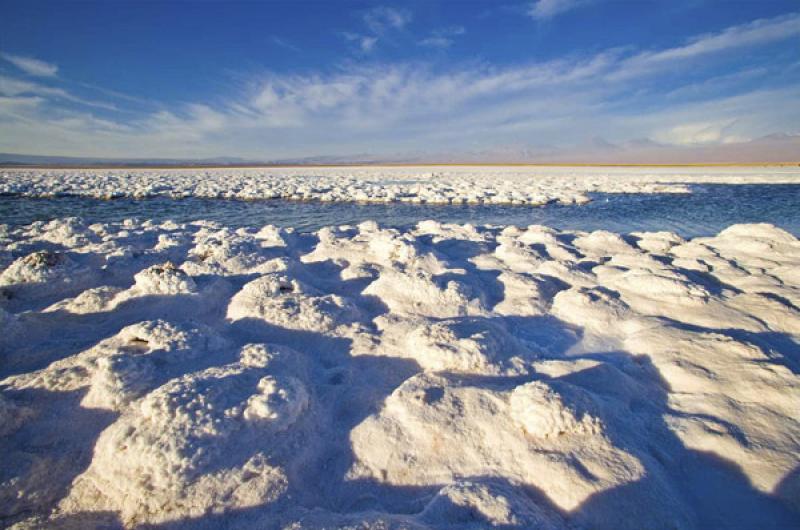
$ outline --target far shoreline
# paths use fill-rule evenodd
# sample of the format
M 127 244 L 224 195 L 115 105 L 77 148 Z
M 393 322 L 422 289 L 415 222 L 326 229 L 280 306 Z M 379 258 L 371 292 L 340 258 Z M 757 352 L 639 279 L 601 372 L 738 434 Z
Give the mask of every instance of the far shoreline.
M 547 168 L 551 167 L 566 168 L 572 167 L 581 168 L 661 168 L 732 167 L 800 167 L 800 162 L 755 162 L 741 163 L 721 162 L 699 163 L 537 163 L 515 162 L 456 162 L 452 163 L 442 162 L 430 163 L 339 163 L 317 164 L 236 164 L 221 165 L 191 164 L 180 165 L 156 164 L 152 165 L 142 164 L 26 164 L 0 163 L 0 169 L 29 169 L 56 170 L 60 169 L 79 170 L 127 169 L 132 170 L 233 169 L 251 169 L 346 168 L 352 167 L 356 168 L 431 167 L 516 167 Z

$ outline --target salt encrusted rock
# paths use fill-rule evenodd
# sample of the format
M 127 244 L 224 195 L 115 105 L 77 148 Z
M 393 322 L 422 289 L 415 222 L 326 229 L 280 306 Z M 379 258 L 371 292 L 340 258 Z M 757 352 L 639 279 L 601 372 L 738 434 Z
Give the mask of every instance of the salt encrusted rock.
M 552 314 L 571 324 L 583 327 L 586 331 L 611 338 L 624 338 L 628 333 L 639 329 L 646 325 L 643 321 L 615 292 L 600 288 L 572 288 L 558 293 L 553 300 Z
M 246 284 L 232 299 L 228 307 L 227 317 L 232 320 L 251 318 L 262 319 L 270 323 L 292 329 L 302 329 L 316 331 L 330 331 L 337 327 L 357 322 L 361 316 L 358 308 L 348 300 L 338 295 L 318 295 L 317 291 L 284 273 L 270 273 Z
M 364 294 L 377 297 L 394 313 L 400 315 L 418 315 L 441 318 L 482 314 L 486 311 L 483 303 L 480 299 L 480 293 L 464 282 L 453 280 L 437 282 L 433 274 L 420 269 L 402 272 L 386 268 L 380 273 L 379 277 L 364 290 Z
M 573 241 L 573 245 L 586 255 L 595 256 L 607 256 L 626 253 L 639 252 L 639 250 L 625 240 L 618 234 L 602 230 L 598 230 L 577 238 Z
M 312 252 L 302 257 L 302 261 L 309 263 L 331 260 L 343 261 L 353 268 L 365 263 L 386 268 L 403 269 L 421 268 L 434 273 L 447 271 L 447 266 L 436 253 L 429 249 L 423 249 L 416 238 L 393 229 L 378 229 L 377 224 L 363 223 L 357 227 L 359 231 L 324 229 L 320 230 L 320 242 Z
M 208 328 L 177 325 L 161 320 L 142 322 L 125 327 L 120 332 L 77 355 L 60 360 L 39 371 L 14 377 L 10 382 L 16 388 L 40 388 L 52 391 L 71 391 L 87 386 L 91 387 L 83 400 L 83 406 L 120 410 L 152 388 L 153 383 L 177 372 L 182 373 L 189 365 L 200 357 L 217 352 L 227 343 Z
M 495 256 L 501 260 L 511 271 L 519 273 L 534 273 L 542 263 L 551 259 L 547 251 L 543 248 L 539 249 L 533 246 L 527 245 L 516 239 L 502 241 L 497 247 L 494 252 Z
M 623 485 L 636 483 L 637 491 L 619 504 L 633 510 L 643 502 L 650 505 L 651 511 L 638 511 L 635 525 L 627 521 L 623 512 L 603 513 L 603 523 L 619 528 L 660 527 L 673 523 L 688 527 L 691 517 L 663 471 L 651 467 L 645 468 L 639 459 L 616 446 L 605 434 L 606 425 L 590 409 L 600 409 L 585 392 L 566 383 L 524 386 L 519 390 L 506 390 L 500 381 L 425 373 L 408 379 L 388 397 L 380 412 L 368 418 L 351 431 L 350 439 L 355 460 L 347 476 L 351 480 L 378 480 L 396 485 L 418 487 L 460 482 L 464 476 L 501 477 L 509 482 L 535 485 L 558 511 L 580 513 L 580 507 L 593 496 Z M 604 414 L 621 423 L 629 412 L 625 407 L 604 410 Z M 486 499 L 486 509 L 500 519 L 504 512 L 495 500 Z M 641 483 L 646 471 L 649 479 Z
M 522 485 L 505 486 L 491 482 L 457 481 L 442 488 L 432 499 L 420 516 L 422 520 L 434 525 L 472 525 L 476 523 L 492 527 L 534 528 L 542 530 L 552 530 L 568 528 L 557 513 L 549 513 L 534 503 L 530 497 L 519 493 Z
M 54 219 L 42 225 L 35 232 L 35 240 L 49 242 L 69 248 L 80 247 L 99 240 L 97 234 L 80 219 L 75 217 L 67 217 L 69 218 Z
M 258 393 L 249 397 L 243 413 L 244 419 L 254 422 L 268 422 L 275 431 L 281 431 L 287 429 L 297 418 L 308 405 L 309 398 L 304 386 L 296 378 L 288 377 L 277 379 L 272 376 L 266 376 L 259 380 L 257 387 Z
M 383 341 L 393 339 L 398 343 L 397 354 L 413 359 L 425 370 L 461 372 L 477 374 L 526 373 L 526 362 L 535 356 L 519 343 L 501 324 L 479 318 L 465 318 L 445 319 L 432 322 L 423 320 L 413 320 L 405 324 L 392 319 L 380 318 L 376 321 L 380 329 L 384 330 Z
M 120 293 L 124 291 L 121 288 L 109 286 L 104 286 L 85 290 L 76 297 L 60 301 L 47 308 L 45 311 L 56 311 L 61 310 L 76 314 L 87 314 L 101 312 L 110 308 L 113 300 Z
M 686 242 L 683 238 L 671 232 L 660 231 L 662 232 L 632 232 L 631 235 L 637 238 L 636 245 L 641 249 L 645 251 L 659 254 L 663 254 L 669 251 L 672 247 L 683 244 Z
M 270 447 L 280 443 L 279 434 L 293 424 L 308 406 L 309 397 L 304 385 L 295 376 L 271 374 L 272 356 L 266 347 L 248 346 L 240 355 L 247 363 L 238 362 L 191 373 L 172 380 L 147 395 L 100 435 L 97 441 L 92 465 L 77 481 L 69 496 L 62 504 L 62 509 L 110 509 L 119 511 L 124 521 L 162 521 L 183 516 L 195 516 L 211 511 L 266 505 L 285 493 L 288 484 L 284 472 L 269 462 Z
M 258 272 L 268 272 L 263 268 L 271 259 L 265 255 L 262 239 L 249 234 L 242 234 L 229 229 L 223 229 L 215 231 L 202 230 L 195 235 L 195 245 L 189 252 L 190 261 L 183 265 L 195 273 L 218 273 L 222 272 L 236 274 Z
M 150 295 L 160 295 L 193 294 L 197 292 L 197 287 L 193 279 L 185 272 L 178 268 L 170 262 L 152 266 L 138 273 L 134 277 L 135 282 L 133 289 L 139 296 Z
M 97 358 L 91 371 L 90 389 L 82 401 L 82 405 L 88 408 L 104 408 L 114 410 L 120 410 L 152 388 L 156 370 L 153 360 L 145 355 L 132 355 L 125 353 L 107 356 Z
M 69 282 L 71 273 L 74 273 L 77 266 L 68 256 L 61 252 L 37 251 L 17 259 L 0 274 L 0 286 L 6 286 L 18 284 L 56 282 Z
M 512 417 L 524 428 L 526 433 L 532 436 L 548 438 L 577 435 L 596 435 L 602 433 L 602 422 L 585 410 L 580 411 L 573 405 L 565 402 L 561 394 L 551 386 L 541 381 L 534 381 L 515 388 L 510 397 L 510 409 Z M 579 395 L 582 407 L 592 406 L 584 397 Z M 570 398 L 575 399 L 574 393 Z
M 503 286 L 505 296 L 503 300 L 494 306 L 494 312 L 501 315 L 516 316 L 533 316 L 546 314 L 556 294 L 566 286 L 550 278 L 536 274 L 522 274 L 504 271 L 498 275 L 497 279 Z
M 273 225 L 266 225 L 253 235 L 256 239 L 260 240 L 262 245 L 266 247 L 287 247 L 287 239 L 291 239 L 294 234 L 294 228 L 283 229 Z

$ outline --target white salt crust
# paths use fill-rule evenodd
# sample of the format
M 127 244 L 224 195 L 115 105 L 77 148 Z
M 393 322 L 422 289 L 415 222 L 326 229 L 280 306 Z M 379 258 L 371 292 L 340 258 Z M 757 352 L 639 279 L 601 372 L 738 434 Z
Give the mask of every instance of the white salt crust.
M 277 227 L 231 230 L 212 222 L 87 224 L 74 218 L 1 229 L 5 245 L 0 278 L 0 453 L 0 517 L 11 528 L 91 528 L 169 524 L 179 528 L 623 528 L 792 527 L 800 516 L 798 470 L 800 463 L 800 241 L 772 225 L 735 225 L 714 236 L 687 240 L 670 233 L 569 232 L 542 227 L 480 227 L 423 222 L 409 231 L 383 229 L 376 223 L 326 228 L 305 237 Z
M 124 197 L 168 197 L 173 198 L 196 197 L 250 200 L 263 199 L 310 200 L 328 202 L 398 202 L 440 204 L 511 204 L 536 206 L 554 202 L 565 204 L 583 204 L 591 200 L 587 194 L 593 192 L 634 193 L 688 193 L 688 184 L 707 183 L 732 184 L 757 183 L 800 183 L 800 170 L 792 167 L 598 167 L 451 166 L 359 167 L 321 167 L 182 169 L 5 169 L 0 171 L 0 194 L 43 197 L 70 195 L 110 199 Z

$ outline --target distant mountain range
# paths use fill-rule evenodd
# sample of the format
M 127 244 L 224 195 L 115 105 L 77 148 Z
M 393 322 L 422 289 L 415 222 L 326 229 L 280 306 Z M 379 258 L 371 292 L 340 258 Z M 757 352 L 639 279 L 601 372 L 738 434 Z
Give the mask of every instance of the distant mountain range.
M 214 165 L 229 166 L 265 163 L 261 161 L 257 161 L 234 157 L 224 157 L 201 159 L 190 159 L 156 158 L 151 159 L 139 158 L 105 158 L 83 157 L 53 156 L 32 155 L 11 153 L 0 153 L 0 166 L 118 166 L 122 167 L 163 166 L 209 166 Z
M 545 146 L 533 147 L 522 145 L 452 153 L 409 153 L 381 156 L 365 154 L 318 156 L 278 159 L 260 159 L 236 157 L 218 157 L 198 159 L 172 158 L 116 158 L 49 156 L 8 153 L 0 153 L 0 167 L 38 166 L 63 167 L 221 167 L 303 165 L 398 164 L 478 164 L 482 163 L 501 164 L 594 164 L 603 165 L 626 164 L 725 164 L 800 163 L 800 134 L 779 133 L 741 142 L 722 144 L 702 144 L 687 146 L 666 145 L 644 138 L 616 144 L 601 138 L 595 138 L 584 144 L 568 148 Z
M 389 163 L 397 160 L 391 159 L 383 159 L 368 155 L 334 156 L 317 156 L 288 159 L 263 160 L 234 157 L 221 157 L 197 159 L 167 158 L 107 158 L 56 156 L 33 155 L 12 153 L 0 153 L 0 167 L 36 166 L 70 167 L 184 167 L 222 167 L 229 166 L 234 167 L 270 165 L 274 166 L 285 165 L 323 165 L 372 164 Z

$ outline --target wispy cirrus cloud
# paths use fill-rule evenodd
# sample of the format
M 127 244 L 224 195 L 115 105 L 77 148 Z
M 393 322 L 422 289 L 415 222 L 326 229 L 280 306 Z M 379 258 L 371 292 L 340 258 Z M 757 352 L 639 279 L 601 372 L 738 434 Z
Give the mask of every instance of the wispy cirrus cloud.
M 664 65 L 678 61 L 685 61 L 708 55 L 785 40 L 794 37 L 800 37 L 800 14 L 790 14 L 768 19 L 759 19 L 746 24 L 732 26 L 716 33 L 711 33 L 695 36 L 682 45 L 660 50 L 643 51 L 627 58 L 616 75 L 617 78 L 632 77 L 638 76 L 648 70 L 657 69 Z
M 116 110 L 117 108 L 114 104 L 96 100 L 92 100 L 79 97 L 62 88 L 49 86 L 26 80 L 9 77 L 0 74 L 0 95 L 13 97 L 18 96 L 37 96 L 50 99 L 58 99 L 91 107 L 101 108 L 111 110 Z
M 451 26 L 433 31 L 429 36 L 418 41 L 418 45 L 435 48 L 446 48 L 452 45 L 456 37 L 463 35 L 467 32 L 463 26 Z
M 542 21 L 551 19 L 559 15 L 575 9 L 587 4 L 592 0 L 537 0 L 528 6 L 527 15 L 538 21 Z
M 383 6 L 378 6 L 365 12 L 363 16 L 363 20 L 368 29 L 374 34 L 379 35 L 390 29 L 401 29 L 410 23 L 413 17 L 409 10 Z
M 286 40 L 281 38 L 277 36 L 272 36 L 272 42 L 276 45 L 282 48 L 290 50 L 294 52 L 299 52 L 301 51 L 299 47 Z
M 0 53 L 0 58 L 9 62 L 19 69 L 29 75 L 43 77 L 53 77 L 57 76 L 58 70 L 58 66 L 35 58 L 6 53 Z
M 366 11 L 361 15 L 361 20 L 365 28 L 365 32 L 340 32 L 346 40 L 357 43 L 360 51 L 364 53 L 370 53 L 375 49 L 379 41 L 383 39 L 388 33 L 402 31 L 411 21 L 413 17 L 409 10 L 383 6 L 377 6 Z

